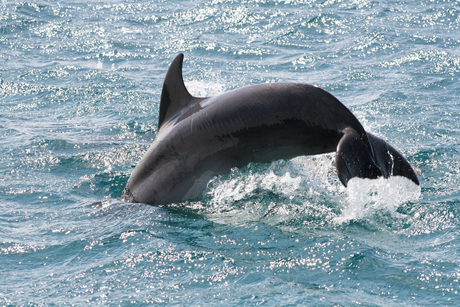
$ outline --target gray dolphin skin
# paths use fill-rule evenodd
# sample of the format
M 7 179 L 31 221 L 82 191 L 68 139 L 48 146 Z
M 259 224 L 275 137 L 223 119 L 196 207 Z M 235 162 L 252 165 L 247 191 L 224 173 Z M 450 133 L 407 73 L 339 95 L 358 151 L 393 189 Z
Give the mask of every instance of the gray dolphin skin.
M 182 201 L 198 197 L 213 176 L 230 172 L 232 167 L 242 167 L 252 162 L 266 163 L 281 159 L 289 159 L 302 155 L 314 155 L 336 151 L 336 167 L 340 181 L 346 186 L 349 180 L 354 177 L 375 179 L 379 177 L 404 176 L 419 185 L 416 174 L 405 158 L 385 141 L 365 131 L 357 119 L 343 104 L 327 91 L 312 85 L 296 83 L 279 83 L 252 85 L 207 98 L 192 97 L 184 85 L 182 73 L 183 54 L 179 54 L 172 62 L 166 75 L 161 96 L 158 129 L 154 142 L 133 171 L 123 192 L 122 199 L 126 201 L 160 205 Z

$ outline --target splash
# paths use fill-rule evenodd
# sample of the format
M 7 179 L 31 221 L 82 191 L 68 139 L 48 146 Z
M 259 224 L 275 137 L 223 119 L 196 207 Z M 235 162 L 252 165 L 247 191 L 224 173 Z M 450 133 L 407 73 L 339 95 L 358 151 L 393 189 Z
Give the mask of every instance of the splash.
M 361 221 L 380 224 L 382 218 L 387 222 L 407 221 L 409 217 L 397 211 L 404 203 L 417 201 L 421 194 L 421 188 L 405 177 L 398 176 L 389 178 L 369 179 L 354 178 L 349 181 L 347 188 L 343 187 L 337 178 L 334 162 L 331 155 L 317 155 L 319 156 L 299 157 L 286 161 L 277 161 L 270 164 L 252 164 L 240 169 L 234 168 L 230 174 L 217 176 L 210 181 L 200 200 L 195 202 L 189 202 L 186 206 L 199 212 L 214 222 L 229 225 L 245 225 L 253 222 L 257 222 L 286 227 L 298 227 L 305 230 L 304 226 L 342 225 L 354 221 Z
M 399 176 L 387 178 L 370 179 L 354 178 L 349 181 L 346 191 L 347 197 L 341 213 L 332 220 L 339 225 L 354 220 L 361 220 L 370 218 L 380 212 L 388 213 L 393 216 L 401 215 L 396 210 L 403 204 L 412 201 L 418 200 L 421 194 L 421 190 L 420 186 L 416 185 L 407 178 Z
M 185 82 L 186 87 L 190 92 L 193 96 L 200 97 L 209 97 L 217 95 L 224 92 L 225 88 L 223 84 L 216 82 L 207 82 L 200 80 L 193 80 Z
M 281 160 L 268 164 L 262 164 L 252 163 L 241 169 L 233 168 L 230 174 L 217 176 L 211 180 L 205 192 L 207 202 L 219 208 L 228 207 L 234 207 L 235 203 L 247 201 L 252 202 L 259 198 L 268 198 L 272 201 L 279 202 L 289 202 L 303 199 L 309 195 L 323 194 L 327 188 L 332 186 L 329 182 L 330 180 L 332 160 L 329 155 L 322 155 L 313 157 L 298 157 L 288 161 Z
M 335 173 L 331 172 L 332 166 L 332 159 L 327 155 L 311 157 L 300 157 L 287 161 L 281 160 L 268 164 L 250 164 L 242 169 L 234 168 L 230 174 L 217 176 L 210 181 L 200 200 L 195 202 L 190 202 L 186 206 L 205 215 L 207 219 L 217 223 L 237 225 L 259 222 L 276 225 L 287 225 L 324 220 L 330 221 L 331 208 L 338 207 L 339 203 L 336 198 L 338 180 L 334 181 L 329 177 L 336 177 Z
M 237 221 L 241 222 L 260 219 L 273 202 L 281 201 L 288 202 L 294 198 L 299 192 L 302 180 L 300 176 L 294 176 L 290 172 L 286 172 L 282 175 L 278 175 L 271 169 L 263 171 L 245 170 L 235 169 L 227 176 L 218 176 L 211 181 L 205 194 L 204 208 L 206 212 L 220 218 L 224 216 L 228 219 L 231 215 Z

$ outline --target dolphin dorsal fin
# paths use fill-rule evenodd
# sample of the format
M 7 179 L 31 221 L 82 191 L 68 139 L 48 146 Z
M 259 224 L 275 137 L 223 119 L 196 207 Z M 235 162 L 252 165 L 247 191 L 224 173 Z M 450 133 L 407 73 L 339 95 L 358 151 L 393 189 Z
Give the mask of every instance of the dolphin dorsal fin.
M 181 110 L 192 102 L 193 98 L 184 85 L 182 73 L 182 66 L 184 55 L 182 54 L 177 55 L 170 65 L 165 78 L 161 98 L 159 114 L 159 118 L 158 129 L 160 129 L 163 123 L 167 121 Z

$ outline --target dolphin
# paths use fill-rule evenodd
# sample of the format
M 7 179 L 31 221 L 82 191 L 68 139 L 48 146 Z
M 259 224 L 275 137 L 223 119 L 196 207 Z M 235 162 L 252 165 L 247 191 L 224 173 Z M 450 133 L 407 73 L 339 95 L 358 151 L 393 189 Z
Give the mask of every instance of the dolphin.
M 281 159 L 289 159 L 302 155 L 314 155 L 336 151 L 336 167 L 339 179 L 345 187 L 352 177 L 375 179 L 379 177 L 404 176 L 419 186 L 419 181 L 412 167 L 402 155 L 385 141 L 365 131 L 359 121 L 341 102 L 328 92 L 313 85 L 298 83 L 277 83 L 253 85 L 237 89 L 212 97 L 193 97 L 185 87 L 182 74 L 183 54 L 179 54 L 172 62 L 166 74 L 162 91 L 159 113 L 158 130 L 154 142 L 132 172 L 122 195 L 122 200 L 157 205 L 162 205 L 197 198 L 213 176 L 230 172 L 231 168 L 244 166 L 252 162 L 266 163 Z

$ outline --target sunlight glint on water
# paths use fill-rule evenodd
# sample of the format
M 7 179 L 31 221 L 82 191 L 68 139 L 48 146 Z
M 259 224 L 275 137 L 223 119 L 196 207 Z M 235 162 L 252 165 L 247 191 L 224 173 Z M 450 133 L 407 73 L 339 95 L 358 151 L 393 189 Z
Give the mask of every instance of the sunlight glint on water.
M 13 306 L 81 305 L 274 306 L 458 306 L 460 286 L 460 191 L 460 107 L 459 92 L 460 68 L 460 9 L 456 0 L 404 1 L 280 1 L 260 0 L 162 1 L 61 1 L 3 1 L 0 7 L 0 295 L 0 305 Z M 212 179 L 201 198 L 163 208 L 122 202 L 119 197 L 131 173 L 156 136 L 161 90 L 167 67 L 178 53 L 184 53 L 184 80 L 192 95 L 209 96 L 250 85 L 271 82 L 302 82 L 322 87 L 341 100 L 367 129 L 399 150 L 411 164 L 421 169 L 420 188 L 396 178 L 371 181 L 355 179 L 345 189 L 338 180 L 332 154 L 259 164 L 252 164 Z

